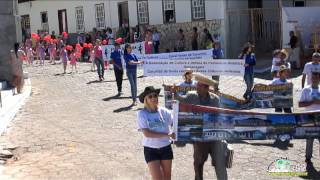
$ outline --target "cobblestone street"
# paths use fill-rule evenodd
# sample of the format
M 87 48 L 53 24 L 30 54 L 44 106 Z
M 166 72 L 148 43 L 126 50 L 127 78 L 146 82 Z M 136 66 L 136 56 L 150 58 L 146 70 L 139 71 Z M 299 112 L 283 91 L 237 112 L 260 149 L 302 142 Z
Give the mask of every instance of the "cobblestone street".
M 113 70 L 106 70 L 105 81 L 97 82 L 97 74 L 90 71 L 90 64 L 78 63 L 78 73 L 62 75 L 62 65 L 52 65 L 27 67 L 32 83 L 32 94 L 10 125 L 4 135 L 0 136 L 0 148 L 8 148 L 17 147 L 14 152 L 17 158 L 10 160 L 6 165 L 0 165 L 0 179 L 31 180 L 42 180 L 49 179 L 60 180 L 69 179 L 126 180 L 135 180 L 150 179 L 148 170 L 144 158 L 141 142 L 142 134 L 137 131 L 136 112 L 144 106 L 140 103 L 132 108 L 128 107 L 132 104 L 129 83 L 126 77 L 123 83 L 123 94 L 120 98 L 116 98 L 117 90 Z M 284 157 L 304 164 L 305 146 L 305 140 L 292 140 L 289 149 L 280 148 L 275 145 L 272 140 L 267 141 L 245 141 L 232 144 L 235 151 L 233 167 L 227 171 L 229 179 L 300 179 L 304 178 L 313 179 L 320 179 L 319 173 L 315 172 L 320 170 L 319 147 L 319 142 L 315 140 L 313 163 L 315 169 L 313 173 L 309 173 L 310 177 L 275 177 L 267 174 L 267 167 L 278 158 Z M 194 179 L 193 162 L 193 147 L 188 145 L 180 149 L 173 145 L 174 156 L 172 176 L 174 180 L 189 180 Z M 239 97 L 243 94 L 245 85 L 241 77 L 222 77 L 220 87 L 222 92 Z M 170 84 L 181 81 L 182 77 L 138 77 L 138 95 L 142 92 L 145 86 L 150 85 L 160 88 L 162 84 Z M 214 171 L 207 160 L 204 171 L 205 179 L 215 179 Z M 300 88 L 301 76 L 293 79 L 296 88 Z M 161 91 L 160 105 L 164 105 L 163 90 Z M 256 79 L 255 82 L 267 84 L 266 80 Z M 298 92 L 295 88 L 295 106 Z M 138 75 L 143 75 L 141 70 Z

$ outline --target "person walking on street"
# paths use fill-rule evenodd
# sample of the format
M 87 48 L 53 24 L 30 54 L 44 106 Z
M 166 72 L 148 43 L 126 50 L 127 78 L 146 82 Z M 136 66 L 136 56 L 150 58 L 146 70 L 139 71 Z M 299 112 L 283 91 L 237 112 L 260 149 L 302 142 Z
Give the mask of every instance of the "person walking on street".
M 126 68 L 127 76 L 128 77 L 131 88 L 131 93 L 133 102 L 132 104 L 133 106 L 137 105 L 136 99 L 137 95 L 137 65 L 142 64 L 143 64 L 143 61 L 139 61 L 134 53 L 132 53 L 132 49 L 129 43 L 125 45 L 124 55 L 124 59 L 126 64 Z
M 216 140 L 218 141 L 205 142 L 201 142 L 197 141 L 193 143 L 194 153 L 193 155 L 194 161 L 195 180 L 203 180 L 203 170 L 204 164 L 208 158 L 209 153 L 212 159 L 211 163 L 215 168 L 216 175 L 218 180 L 228 180 L 226 165 L 226 161 L 227 143 L 224 141 Z M 176 99 L 183 103 L 198 105 L 206 106 L 219 107 L 220 103 L 219 104 L 220 100 L 218 96 L 214 94 L 209 92 L 209 88 L 210 86 L 214 87 L 216 83 L 215 81 L 208 78 L 201 74 L 197 73 L 193 73 L 194 78 L 197 82 L 196 91 L 190 91 L 184 96 L 180 96 L 175 92 Z
M 311 75 L 311 85 L 308 86 L 302 89 L 301 96 L 299 102 L 299 107 L 304 107 L 306 111 L 312 111 L 319 110 L 320 108 L 320 88 L 319 90 L 320 73 L 318 72 L 312 72 Z M 310 164 L 312 156 L 313 152 L 313 146 L 314 138 L 310 138 L 306 140 L 306 148 L 305 161 Z M 320 139 L 318 137 L 318 139 L 320 143 Z
M 96 39 L 96 46 L 94 47 L 95 59 L 95 63 L 97 67 L 97 71 L 99 79 L 99 81 L 105 80 L 104 79 L 104 63 L 103 58 L 101 45 L 101 41 L 100 39 Z
M 219 41 L 217 41 L 213 44 L 212 55 L 213 59 L 222 59 L 224 58 L 224 54 L 223 49 L 222 49 Z M 217 83 L 215 89 L 215 91 L 219 91 L 219 75 L 215 75 L 211 77 L 213 78 L 212 79 L 216 81 Z
M 122 93 L 122 89 L 123 73 L 123 69 L 121 57 L 121 50 L 120 45 L 119 43 L 115 43 L 115 49 L 111 54 L 111 63 L 112 63 L 114 67 L 114 71 L 117 85 L 118 92 L 118 96 L 120 96 Z
M 246 43 L 239 57 L 240 59 L 244 59 L 245 61 L 245 65 L 244 63 L 245 69 L 244 80 L 246 84 L 247 87 L 243 97 L 247 100 L 251 99 L 252 95 L 252 89 L 254 82 L 254 67 L 256 64 L 256 60 L 255 55 L 253 52 L 253 47 L 254 47 L 250 42 Z
M 169 131 L 173 124 L 173 116 L 171 112 L 167 109 L 163 107 L 159 107 L 158 97 L 161 89 L 155 89 L 152 85 L 145 88 L 144 92 L 139 95 L 139 101 L 144 104 L 144 108 L 138 112 L 137 119 L 138 129 L 143 133 L 143 137 L 142 144 L 144 147 L 144 156 L 150 172 L 152 180 L 171 180 L 171 174 L 173 154 L 171 146 L 171 139 L 175 139 L 175 134 Z

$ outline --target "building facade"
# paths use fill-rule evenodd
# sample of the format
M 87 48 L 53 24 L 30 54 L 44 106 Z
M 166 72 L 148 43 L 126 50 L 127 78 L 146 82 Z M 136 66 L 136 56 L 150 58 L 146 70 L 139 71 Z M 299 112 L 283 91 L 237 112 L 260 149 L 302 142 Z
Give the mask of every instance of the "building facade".
M 171 50 L 175 47 L 175 39 L 180 28 L 184 30 L 186 38 L 187 49 L 190 49 L 192 28 L 196 26 L 200 32 L 205 28 L 209 29 L 210 33 L 216 35 L 222 41 L 223 47 L 229 51 L 230 56 L 234 56 L 238 52 L 241 44 L 249 40 L 255 43 L 263 42 L 266 39 L 272 39 L 272 43 L 276 46 L 280 46 L 280 42 L 276 42 L 279 37 L 281 29 L 280 11 L 281 7 L 299 6 L 320 6 L 320 0 L 129 0 L 106 0 L 104 1 L 84 0 L 62 1 L 46 0 L 18 0 L 18 12 L 21 17 L 22 30 L 28 33 L 33 32 L 44 31 L 48 32 L 55 31 L 58 35 L 65 31 L 71 33 L 90 32 L 93 28 L 102 29 L 109 27 L 115 30 L 121 26 L 135 27 L 137 25 L 147 28 L 151 26 L 156 26 L 162 35 L 161 45 L 166 43 L 166 47 Z M 271 33 L 265 32 L 268 29 Z

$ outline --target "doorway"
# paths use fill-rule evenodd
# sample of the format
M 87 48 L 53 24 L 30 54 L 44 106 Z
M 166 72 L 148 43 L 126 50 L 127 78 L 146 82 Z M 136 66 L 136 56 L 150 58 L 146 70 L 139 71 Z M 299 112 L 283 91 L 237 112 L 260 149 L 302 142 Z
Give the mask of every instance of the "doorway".
M 121 25 L 126 25 L 124 26 L 129 27 L 129 14 L 128 7 L 128 3 L 127 1 L 125 2 L 118 3 L 118 7 L 119 21 L 119 27 L 123 26 Z
M 263 0 L 248 0 L 248 7 L 249 9 L 254 8 L 262 8 L 263 5 L 261 4 L 263 4 L 262 1 Z
M 66 9 L 62 9 L 64 10 L 58 10 L 58 14 L 59 30 L 60 34 L 62 34 L 62 32 L 68 32 L 68 28 L 67 17 L 67 13 Z

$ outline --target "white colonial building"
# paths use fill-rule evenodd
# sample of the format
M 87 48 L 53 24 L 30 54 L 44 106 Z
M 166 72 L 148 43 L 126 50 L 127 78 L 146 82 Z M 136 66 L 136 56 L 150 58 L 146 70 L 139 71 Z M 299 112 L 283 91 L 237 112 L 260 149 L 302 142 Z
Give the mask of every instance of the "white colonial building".
M 259 46 L 259 43 L 266 44 L 266 40 L 271 42 L 277 46 L 281 46 L 279 40 L 281 36 L 281 7 L 300 6 L 320 6 L 320 0 L 99 0 L 18 0 L 18 14 L 21 16 L 22 28 L 28 32 L 46 31 L 48 32 L 55 31 L 58 35 L 64 31 L 71 33 L 75 33 L 92 31 L 93 28 L 102 29 L 110 27 L 116 30 L 120 25 L 127 25 L 131 27 L 138 25 L 147 27 L 150 26 L 156 26 L 163 36 L 162 42 L 166 42 L 168 47 L 173 48 L 178 29 L 183 29 L 187 37 L 191 34 L 193 26 L 198 27 L 199 32 L 205 27 L 213 34 L 220 36 L 224 46 L 229 52 L 229 54 L 234 54 L 239 52 L 239 45 L 248 40 L 252 41 Z

